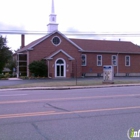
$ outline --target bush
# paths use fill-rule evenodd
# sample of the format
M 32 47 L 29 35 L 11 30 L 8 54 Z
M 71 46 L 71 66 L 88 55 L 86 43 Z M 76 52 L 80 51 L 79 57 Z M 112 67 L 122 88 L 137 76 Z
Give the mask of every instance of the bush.
M 0 74 L 0 79 L 5 78 L 3 74 Z
M 5 73 L 4 78 L 9 78 L 11 75 L 9 73 Z
M 47 66 L 44 61 L 40 60 L 42 61 L 33 61 L 33 62 L 29 64 L 29 69 L 32 75 L 34 75 L 36 77 L 45 77 L 43 76 L 47 77 L 47 72 L 48 74 L 47 70 L 48 72 Z
M 28 77 L 26 76 L 20 76 L 21 79 L 28 79 Z

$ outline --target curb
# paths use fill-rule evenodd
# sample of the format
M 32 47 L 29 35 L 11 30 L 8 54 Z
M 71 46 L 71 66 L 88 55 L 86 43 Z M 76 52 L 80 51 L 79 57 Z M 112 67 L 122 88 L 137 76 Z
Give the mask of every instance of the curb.
M 140 86 L 140 84 L 119 84 L 113 85 L 115 84 L 110 84 L 108 85 L 102 85 L 88 86 L 71 86 L 57 87 L 36 87 L 22 88 L 14 88 L 0 89 L 0 91 L 7 91 L 22 90 L 64 90 L 77 89 L 81 89 L 96 88 L 106 88 L 115 87 L 119 87 L 134 86 Z

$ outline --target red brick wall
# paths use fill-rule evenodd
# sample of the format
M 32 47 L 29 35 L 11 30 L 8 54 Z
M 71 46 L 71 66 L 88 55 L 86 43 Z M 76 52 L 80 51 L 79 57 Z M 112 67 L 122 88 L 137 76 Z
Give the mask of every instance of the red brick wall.
M 58 58 L 61 58 L 65 60 L 66 66 L 66 77 L 69 77 L 67 78 L 71 77 L 72 69 L 72 61 L 74 60 L 69 60 L 68 57 L 61 52 L 59 53 L 55 56 L 54 55 L 53 60 L 49 60 L 49 73 L 50 77 L 55 77 L 55 63 Z
M 103 65 L 111 65 L 111 55 L 109 54 L 93 53 L 86 53 L 87 57 L 87 66 L 82 66 L 82 72 L 85 73 L 91 73 L 89 72 L 94 73 L 103 73 Z M 97 55 L 102 55 L 102 66 L 97 66 Z
M 57 33 L 53 35 L 48 38 L 36 46 L 34 47 L 33 51 L 30 51 L 29 53 L 30 57 L 29 55 L 30 62 L 28 63 L 30 63 L 35 60 L 40 60 L 44 58 L 49 56 L 55 52 L 61 49 L 63 50 L 75 59 L 74 61 L 73 59 L 73 62 L 71 62 L 67 61 L 67 62 L 71 68 L 70 67 L 70 72 L 67 71 L 67 76 L 70 77 L 70 74 L 75 73 L 73 74 L 75 77 L 76 73 L 76 65 L 77 67 L 77 75 L 78 77 L 81 76 L 81 54 L 78 49 L 74 45 L 67 41 L 67 40 Z M 58 36 L 61 40 L 61 44 L 58 46 L 53 45 L 51 41 L 51 40 L 53 36 Z M 67 58 L 69 57 L 62 55 L 63 56 L 58 56 L 61 54 L 54 56 L 54 60 L 50 61 L 50 65 L 54 65 L 55 59 L 59 57 L 65 57 L 65 60 L 69 59 Z M 54 71 L 51 67 L 50 70 L 52 72 L 53 78 L 54 76 Z M 76 59 L 77 61 L 77 65 L 75 64 Z M 73 63 L 73 65 L 71 64 Z
M 82 73 L 103 73 L 103 65 L 112 65 L 112 55 L 118 55 L 116 54 L 91 53 L 82 53 L 87 55 L 87 66 L 81 66 L 81 52 L 79 52 L 78 48 L 77 48 L 60 35 L 57 33 L 54 34 L 36 46 L 33 50 L 29 52 L 29 63 L 30 63 L 35 60 L 40 60 L 44 58 L 49 56 L 55 52 L 61 49 L 65 51 L 67 53 L 75 59 L 71 61 L 69 61 L 67 56 L 62 53 L 60 53 L 53 57 L 53 60 L 50 60 L 49 63 L 50 64 L 49 71 L 52 77 L 56 76 L 55 75 L 55 62 L 57 58 L 61 58 L 65 59 L 66 63 L 66 76 L 69 77 L 73 76 L 74 78 L 77 74 L 77 77 L 81 77 Z M 114 66 L 114 73 L 117 73 L 117 71 L 120 73 L 140 73 L 140 55 L 130 55 L 131 65 L 129 66 L 125 66 L 125 56 L 128 54 L 119 54 L 118 57 L 118 67 L 116 66 Z M 53 45 L 51 41 L 51 40 L 53 36 L 58 36 L 61 40 L 61 44 L 58 46 Z M 97 66 L 97 55 L 102 55 L 102 66 Z
M 82 66 L 82 73 L 102 73 L 103 71 L 103 65 L 112 65 L 112 55 L 118 55 L 116 54 L 109 54 L 93 53 L 82 53 L 87 55 L 87 66 Z M 119 54 L 118 57 L 118 69 L 117 66 L 114 66 L 114 73 L 117 73 L 117 68 L 119 73 L 140 73 L 140 55 L 135 55 L 123 54 Z M 102 55 L 102 66 L 97 66 L 97 55 Z M 130 56 L 130 66 L 125 66 L 125 56 L 128 55 Z
M 130 54 L 131 55 L 127 54 L 119 54 L 119 63 L 118 61 L 119 65 L 119 72 L 122 73 L 140 73 L 140 60 L 139 62 L 140 58 L 140 55 L 136 55 L 132 54 L 134 55 Z M 128 55 L 130 56 L 130 66 L 125 66 L 125 56 Z

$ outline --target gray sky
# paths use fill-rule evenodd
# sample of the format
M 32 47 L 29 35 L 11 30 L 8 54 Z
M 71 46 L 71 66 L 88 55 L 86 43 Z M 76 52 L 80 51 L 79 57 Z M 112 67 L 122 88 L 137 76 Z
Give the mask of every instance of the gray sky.
M 57 21 L 59 24 L 59 31 L 63 32 L 65 31 L 88 32 L 92 32 L 98 34 L 107 32 L 108 33 L 140 33 L 140 20 L 139 16 L 140 10 L 139 6 L 140 0 L 54 0 L 55 4 L 55 12 L 57 15 Z M 47 31 L 47 26 L 49 18 L 49 15 L 51 11 L 51 0 L 1 0 L 0 17 L 0 30 L 14 30 L 37 31 Z M 15 51 L 20 45 L 20 36 L 14 35 L 7 35 L 8 45 Z M 128 40 L 132 41 L 137 44 L 140 44 L 140 36 L 127 37 L 117 36 L 115 40 L 120 38 L 123 40 Z M 101 36 L 98 35 L 94 36 L 89 36 L 97 39 L 115 39 L 111 36 Z M 26 44 L 35 39 L 39 37 L 34 35 L 29 37 L 29 34 L 26 38 Z M 83 36 L 86 37 L 88 36 Z

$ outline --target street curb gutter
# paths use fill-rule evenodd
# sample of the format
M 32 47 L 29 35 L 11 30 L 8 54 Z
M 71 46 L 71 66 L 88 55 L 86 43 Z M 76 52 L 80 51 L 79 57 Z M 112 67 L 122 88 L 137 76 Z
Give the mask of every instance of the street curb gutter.
M 87 86 L 71 86 L 57 87 L 35 87 L 21 88 L 14 88 L 0 89 L 0 91 L 6 91 L 21 90 L 64 90 L 77 89 L 81 89 L 96 88 L 102 88 L 115 87 L 119 87 L 134 86 L 140 86 L 140 84 L 111 84 L 107 85 L 101 85 Z

